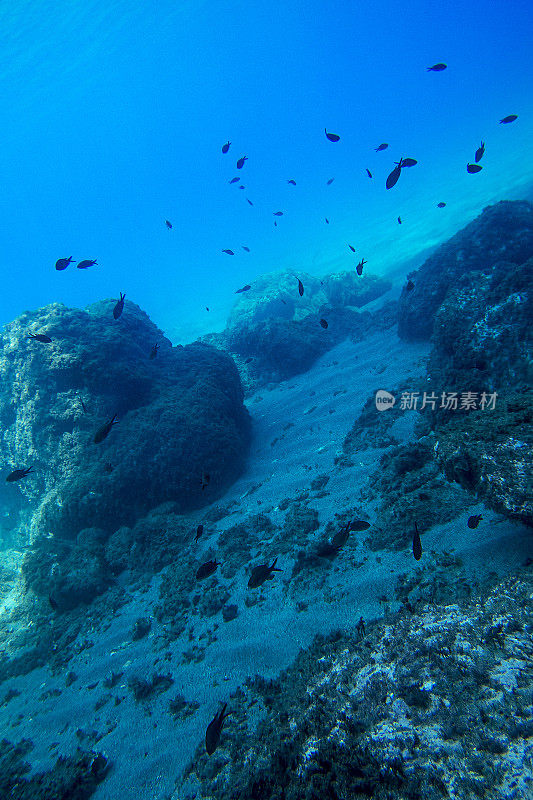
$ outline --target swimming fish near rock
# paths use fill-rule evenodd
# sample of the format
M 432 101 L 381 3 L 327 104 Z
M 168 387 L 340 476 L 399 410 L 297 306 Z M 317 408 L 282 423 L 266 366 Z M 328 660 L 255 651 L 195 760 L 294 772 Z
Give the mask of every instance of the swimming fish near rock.
M 354 531 L 358 532 L 366 530 L 372 526 L 368 521 L 356 519 L 357 520 L 352 520 L 348 523 L 349 531 Z
M 159 347 L 159 346 L 158 342 L 152 346 L 149 356 L 151 360 L 155 358 L 156 358 Z
M 405 287 L 406 292 L 408 292 L 412 291 L 415 287 L 415 285 L 413 281 L 409 279 Z
M 299 295 L 302 296 L 303 296 L 304 292 L 304 287 L 300 279 L 298 279 L 298 287 Z
M 477 515 L 473 515 L 468 518 L 467 524 L 470 529 L 476 529 L 483 518 L 484 517 L 481 514 Z
M 267 580 L 270 580 L 274 577 L 272 573 L 276 571 L 283 571 L 276 567 L 277 557 L 276 558 L 270 567 L 268 564 L 262 564 L 255 567 L 253 569 L 248 582 L 248 588 L 256 588 L 261 585 Z
M 328 323 L 325 319 L 321 318 L 319 321 L 320 324 L 323 329 L 327 329 L 328 327 Z
M 224 144 L 223 144 L 221 149 L 223 154 L 226 154 L 230 147 L 231 143 L 229 140 Z
M 97 260 L 86 260 L 88 259 L 80 261 L 77 265 L 77 269 L 86 269 L 94 265 L 97 265 Z
M 356 265 L 356 271 L 358 276 L 361 276 L 363 271 L 363 267 L 365 263 L 367 263 L 364 258 Z
M 28 333 L 29 338 L 39 341 L 39 342 L 47 344 L 52 342 L 52 339 L 48 336 L 44 334 L 34 334 L 30 333 L 29 335 Z
M 434 65 L 431 65 L 433 66 L 427 68 L 427 71 L 432 71 L 437 72 L 445 70 L 448 66 L 444 63 L 438 63 Z
M 471 174 L 473 174 L 477 173 L 482 170 L 482 166 L 478 164 L 467 163 L 467 172 Z
M 70 263 L 74 260 L 72 256 L 68 258 L 62 258 L 57 260 L 55 264 L 55 268 L 57 271 L 61 271 L 67 268 Z
M 518 118 L 518 115 L 512 114 L 507 116 L 500 120 L 500 124 L 508 124 L 514 121 Z
M 336 134 L 327 131 L 326 127 L 325 130 L 325 134 L 329 141 L 333 142 L 337 142 L 340 140 L 340 136 Z
M 213 754 L 218 747 L 224 721 L 232 712 L 224 713 L 228 703 L 225 703 L 221 711 L 216 713 L 213 719 L 209 724 L 206 730 L 205 745 L 206 743 L 206 751 L 209 756 Z
M 124 303 L 126 294 L 120 293 L 120 297 L 115 306 L 113 312 L 113 316 L 115 320 L 120 317 L 123 311 L 124 307 Z
M 404 160 L 400 159 L 396 166 L 388 176 L 386 180 L 386 189 L 392 188 L 397 182 L 400 176 Z
M 219 566 L 222 564 L 216 560 L 216 559 L 208 561 L 201 565 L 197 571 L 196 576 L 196 580 L 201 580 L 214 574 Z
M 6 478 L 6 482 L 15 482 L 22 479 L 32 472 L 32 466 L 28 468 L 17 469 L 11 472 Z
M 475 161 L 476 163 L 480 161 L 484 154 L 485 150 L 485 142 L 481 141 L 480 147 L 476 150 L 475 157 Z
M 246 160 L 248 160 L 248 157 L 246 156 L 242 156 L 244 157 L 239 158 L 236 165 L 238 169 L 242 169 Z
M 418 530 L 416 520 L 415 522 L 415 531 L 413 537 L 413 542 L 412 547 L 415 560 L 420 560 L 422 553 L 422 548 L 420 536 Z
M 235 291 L 235 293 L 242 293 L 247 291 L 251 289 L 251 285 L 248 285 L 248 284 L 243 287 Z
M 388 148 L 388 143 L 381 143 L 378 147 L 374 148 L 375 152 L 383 151 L 384 150 Z
M 95 444 L 101 443 L 108 435 L 112 429 L 113 425 L 118 424 L 119 421 L 116 419 L 117 415 L 115 414 L 112 419 L 99 428 L 95 434 L 93 440 Z
M 201 483 L 201 487 L 203 491 L 209 484 L 210 482 L 210 474 L 205 472 L 202 474 Z
M 222 252 L 227 254 L 230 255 L 234 255 L 234 251 L 233 251 L 230 249 L 222 249 Z
M 197 527 L 195 538 L 195 544 L 202 535 L 204 530 L 204 526 L 201 524 L 200 523 Z

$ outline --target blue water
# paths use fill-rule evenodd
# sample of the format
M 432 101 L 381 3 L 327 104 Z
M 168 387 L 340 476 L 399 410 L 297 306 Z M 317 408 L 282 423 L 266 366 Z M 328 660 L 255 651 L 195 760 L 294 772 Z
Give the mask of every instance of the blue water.
M 525 0 L 471 4 L 460 2 L 283 2 L 120 2 L 4 4 L 0 9 L 0 81 L 2 86 L 0 168 L 1 269 L 0 324 L 24 311 L 55 301 L 79 307 L 121 291 L 144 308 L 175 341 L 189 341 L 202 333 L 222 328 L 238 287 L 262 273 L 290 267 L 315 273 L 351 268 L 363 256 L 369 273 L 385 274 L 409 257 L 448 238 L 492 201 L 526 196 L 533 178 L 529 149 L 533 136 L 530 48 L 533 32 L 533 5 Z M 404 171 L 396 187 L 385 190 L 385 177 L 402 155 L 418 159 L 418 166 Z M 54 271 L 55 260 L 72 255 L 76 260 L 97 258 L 99 265 L 89 270 Z M 465 167 L 482 139 L 487 143 L 481 174 L 468 176 Z M 449 65 L 443 73 L 426 72 L 427 67 L 441 60 Z M 337 144 L 326 140 L 324 127 L 342 137 Z M 517 122 L 500 126 L 500 118 L 518 113 Z M 234 165 L 242 154 L 249 158 L 241 172 Z M 239 174 L 246 189 L 227 183 Z M 374 153 L 380 142 L 389 142 L 388 151 Z M 228 155 L 220 153 L 223 142 L 232 141 Z M 285 212 L 274 228 L 274 210 Z

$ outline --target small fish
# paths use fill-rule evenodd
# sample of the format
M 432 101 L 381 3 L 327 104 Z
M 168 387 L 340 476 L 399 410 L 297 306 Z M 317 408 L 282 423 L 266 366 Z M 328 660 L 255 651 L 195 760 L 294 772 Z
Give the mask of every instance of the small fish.
M 82 398 L 79 398 L 82 408 L 84 413 L 88 413 L 88 410 Z
M 298 287 L 299 295 L 302 296 L 303 296 L 304 292 L 304 287 L 300 279 L 298 279 Z
M 369 522 L 362 520 L 357 519 L 351 521 L 348 523 L 349 527 L 349 531 L 353 531 L 360 532 L 366 530 L 371 526 Z
M 401 216 L 398 216 L 397 220 L 398 222 L 398 224 L 402 224 Z
M 246 365 L 251 363 L 254 359 L 253 357 L 249 357 L 245 359 L 244 364 Z
M 94 265 L 97 265 L 97 260 L 82 260 L 77 264 L 77 268 L 80 269 L 86 269 Z
M 157 343 L 152 346 L 149 356 L 150 360 L 156 358 L 159 347 L 159 343 Z
M 321 318 L 319 321 L 322 328 L 327 329 L 328 327 L 328 323 L 325 319 Z
M 378 147 L 374 148 L 376 153 L 377 152 L 382 151 L 388 148 L 388 143 L 381 143 Z
M 296 186 L 296 184 L 295 180 L 291 179 L 289 179 L 288 178 L 287 183 L 292 185 L 295 186 Z
M 361 276 L 363 271 L 363 267 L 366 262 L 364 258 L 356 265 L 356 271 L 359 276 Z
M 471 174 L 477 173 L 478 172 L 482 170 L 482 166 L 478 164 L 474 164 L 468 163 L 467 166 L 467 172 Z
M 32 467 L 28 468 L 24 468 L 15 470 L 10 473 L 6 478 L 6 482 L 14 482 L 22 479 L 28 475 L 32 471 Z
M 338 552 L 347 542 L 350 530 L 350 524 L 349 522 L 343 526 L 333 537 L 329 546 L 330 554 Z
M 356 251 L 354 247 L 352 245 L 348 244 L 348 248 L 349 247 L 351 251 L 355 253 Z
M 115 320 L 119 318 L 123 311 L 124 307 L 125 293 L 123 295 L 120 291 L 120 297 L 115 306 L 113 312 L 113 316 Z
M 416 159 L 410 158 L 405 158 L 403 159 L 402 160 L 402 168 L 406 167 L 410 167 L 414 166 L 418 163 Z
M 277 222 L 275 219 L 274 223 L 274 227 L 277 227 Z
M 201 482 L 201 486 L 202 490 L 206 488 L 208 485 L 210 481 L 210 474 L 206 473 L 202 474 Z
M 480 161 L 484 154 L 485 150 L 485 144 L 482 140 L 480 146 L 476 151 L 475 156 L 475 161 L 476 163 Z
M 366 168 L 366 171 L 369 178 L 372 178 L 373 177 L 372 174 L 368 168 Z
M 401 158 L 396 167 L 393 170 L 388 176 L 386 180 L 386 189 L 392 188 L 397 182 L 400 176 L 403 163 L 403 161 Z
M 113 425 L 118 424 L 119 421 L 116 419 L 117 415 L 115 414 L 110 421 L 106 423 L 98 429 L 94 436 L 94 443 L 97 444 L 102 442 L 108 435 L 112 429 Z
M 242 249 L 249 253 L 250 252 L 250 248 L 247 246 L 241 245 Z
M 206 729 L 206 735 L 205 740 L 207 753 L 209 756 L 213 754 L 217 748 L 219 743 L 224 721 L 226 717 L 233 713 L 233 712 L 224 713 L 227 706 L 227 702 L 223 707 L 221 711 L 217 713 Z
M 328 218 L 325 218 L 326 225 L 327 224 L 329 224 L 329 222 Z
M 250 206 L 251 206 L 255 205 L 253 203 L 250 199 L 246 198 L 247 201 Z
M 336 178 L 330 178 L 326 183 L 327 185 L 331 185 L 332 183 L 335 179 Z
M 281 211 L 275 211 L 277 212 L 273 212 L 273 215 L 278 217 L 283 216 L 283 212 Z
M 55 268 L 57 271 L 61 271 L 67 268 L 69 264 L 73 262 L 73 257 L 68 257 L 70 258 L 62 258 L 57 260 L 55 264 Z
M 222 252 L 227 254 L 230 255 L 234 255 L 234 251 L 233 251 L 230 249 L 223 249 Z
M 197 571 L 196 576 L 196 580 L 201 580 L 214 574 L 219 566 L 222 564 L 216 560 L 216 559 L 208 561 L 201 565 Z
M 238 176 L 233 178 L 228 181 L 231 184 L 235 183 L 239 181 L 240 181 L 240 177 Z
M 29 338 L 36 340 L 42 343 L 51 343 L 52 339 L 48 336 L 44 334 L 34 334 L 30 333 L 29 335 L 28 333 Z
M 270 567 L 268 564 L 262 564 L 255 567 L 253 569 L 248 582 L 248 588 L 256 588 L 261 585 L 267 580 L 271 579 L 274 577 L 272 573 L 275 571 L 283 571 L 276 567 L 277 557 L 276 558 Z
M 228 151 L 231 144 L 232 143 L 228 140 L 225 144 L 223 144 L 221 149 L 223 154 L 226 154 Z
M 247 156 L 243 156 L 238 160 L 236 165 L 238 169 L 242 169 L 246 160 L 248 160 L 248 158 Z
M 512 114 L 507 116 L 500 120 L 500 124 L 506 124 L 510 123 L 514 121 L 518 118 L 518 115 Z
M 438 63 L 428 68 L 427 67 L 427 71 L 433 71 L 437 72 L 445 70 L 447 67 L 447 65 L 443 63 Z
M 196 543 L 203 533 L 204 527 L 201 523 L 197 527 L 195 538 L 195 543 Z
M 413 281 L 409 279 L 407 282 L 405 289 L 408 292 L 412 291 L 415 287 L 415 285 Z
M 446 205 L 446 203 L 444 202 L 439 202 L 437 205 L 438 208 L 444 208 Z
M 243 287 L 235 291 L 235 293 L 242 293 L 247 291 L 251 289 L 251 285 L 248 285 L 248 284 Z
M 239 185 L 239 187 L 237 187 L 241 190 L 244 190 L 246 187 L 243 185 Z
M 340 136 L 336 134 L 332 133 L 328 133 L 326 127 L 325 130 L 325 134 L 328 139 L 332 142 L 336 142 L 340 140 Z
M 483 518 L 484 517 L 481 514 L 477 515 L 473 515 L 468 518 L 467 524 L 470 529 L 476 529 Z
M 415 560 L 420 560 L 422 553 L 422 548 L 421 541 L 416 522 L 415 523 L 415 531 L 413 537 L 413 543 L 412 547 Z
M 59 607 L 58 608 L 58 604 L 53 597 L 51 593 L 48 596 L 48 600 L 52 610 L 57 611 Z
M 167 219 L 165 221 L 166 228 L 170 230 L 173 227 L 171 222 Z

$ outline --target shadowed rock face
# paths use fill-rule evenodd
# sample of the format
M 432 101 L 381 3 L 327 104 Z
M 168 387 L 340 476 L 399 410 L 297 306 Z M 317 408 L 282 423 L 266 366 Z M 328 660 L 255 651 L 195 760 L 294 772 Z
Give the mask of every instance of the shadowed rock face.
M 436 312 L 462 277 L 475 272 L 489 274 L 494 264 L 504 261 L 520 265 L 533 256 L 533 205 L 523 201 L 503 201 L 485 209 L 480 216 L 435 251 L 416 272 L 409 275 L 415 286 L 409 292 L 405 287 L 399 300 L 398 333 L 401 338 L 411 341 L 429 339 L 433 331 Z
M 13 466 L 33 465 L 35 474 L 15 486 L 2 483 L 1 493 L 10 489 L 34 502 L 33 529 L 36 534 L 52 532 L 57 536 L 73 540 L 81 529 L 97 527 L 111 534 L 120 525 L 133 524 L 138 517 L 163 502 L 174 501 L 182 511 L 210 503 L 232 483 L 243 468 L 249 444 L 249 419 L 238 373 L 230 357 L 203 343 L 174 348 L 143 311 L 127 300 L 123 315 L 116 321 L 112 315 L 114 301 L 104 301 L 79 312 L 56 304 L 25 314 L 6 326 L 0 340 L 0 419 L 4 441 L 2 469 L 7 473 Z M 117 413 L 119 422 L 99 445 L 94 443 L 94 433 Z M 27 337 L 30 332 L 45 332 L 53 341 L 45 345 Z M 156 359 L 148 357 L 155 342 L 160 345 Z M 202 490 L 202 473 L 210 473 L 210 483 Z

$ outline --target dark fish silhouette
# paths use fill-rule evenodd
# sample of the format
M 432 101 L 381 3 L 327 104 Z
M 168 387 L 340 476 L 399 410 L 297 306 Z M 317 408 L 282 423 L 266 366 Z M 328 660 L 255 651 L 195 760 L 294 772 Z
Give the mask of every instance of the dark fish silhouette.
M 500 124 L 506 124 L 510 123 L 514 121 L 518 118 L 518 115 L 512 114 L 507 116 L 500 120 Z
M 329 224 L 329 222 L 328 218 L 325 218 L 326 225 L 327 224 Z
M 364 258 L 356 265 L 356 271 L 359 276 L 361 276 L 363 271 L 363 267 L 366 262 Z
M 274 223 L 274 227 L 277 227 L 277 222 L 275 219 Z
M 250 252 L 250 248 L 247 246 L 241 245 L 242 249 L 246 251 L 246 252 Z
M 438 63 L 428 68 L 427 67 L 427 71 L 433 71 L 437 72 L 445 70 L 447 67 L 447 65 L 443 63 Z
M 326 185 L 331 185 L 334 180 L 336 179 L 334 178 L 330 178 L 326 183 L 328 184 Z
M 396 167 L 393 170 L 388 176 L 386 182 L 386 189 L 392 188 L 397 182 L 400 176 L 403 164 L 403 160 L 401 158 Z
M 200 580 L 210 576 L 215 573 L 219 565 L 222 563 L 215 560 L 217 559 L 208 561 L 201 565 L 197 571 L 196 575 L 196 579 Z
M 203 491 L 208 485 L 210 481 L 210 474 L 208 473 L 203 473 L 202 475 L 201 482 L 201 487 Z
M 115 320 L 119 318 L 123 312 L 124 306 L 125 294 L 120 293 L 120 297 L 115 306 L 113 312 L 113 316 Z
M 409 279 L 407 283 L 405 288 L 407 292 L 408 292 L 412 291 L 415 287 L 415 285 L 413 281 Z
M 245 359 L 244 363 L 245 365 L 250 363 L 254 360 L 253 357 L 249 357 Z
M 283 216 L 283 212 L 281 211 L 276 211 L 278 212 L 273 212 L 274 217 L 275 216 L 279 216 L 277 217 Z
M 206 735 L 205 740 L 207 753 L 209 756 L 213 754 L 217 748 L 219 743 L 224 721 L 226 717 L 233 713 L 233 712 L 224 713 L 227 706 L 227 702 L 223 707 L 221 711 L 217 713 L 206 729 Z
M 233 178 L 228 181 L 231 184 L 235 183 L 239 181 L 240 181 L 240 177 L 238 176 Z
M 304 292 L 304 287 L 300 279 L 298 279 L 298 287 L 299 295 L 302 296 L 303 296 Z
M 381 143 L 378 147 L 374 148 L 376 152 L 382 151 L 388 148 L 388 143 Z
M 253 569 L 248 582 L 248 588 L 256 588 L 261 585 L 267 580 L 271 579 L 274 577 L 272 573 L 275 571 L 283 571 L 276 567 L 277 556 L 271 566 L 264 564 L 259 565 Z
M 467 172 L 471 174 L 477 173 L 478 172 L 482 170 L 482 166 L 478 164 L 474 164 L 468 163 L 467 166 Z
M 97 265 L 97 260 L 82 260 L 77 264 L 77 268 L 80 269 L 86 269 L 94 265 Z
M 202 536 L 204 528 L 202 524 L 201 524 L 197 526 L 197 529 L 195 539 L 195 544 L 201 536 Z
M 234 255 L 234 251 L 233 251 L 230 249 L 223 249 L 222 252 L 230 255 Z
M 245 286 L 235 291 L 237 292 L 234 293 L 242 293 L 247 291 L 251 289 L 251 285 L 245 285 Z
M 403 159 L 402 160 L 402 168 L 407 167 L 411 167 L 417 164 L 418 163 L 416 159 L 410 158 L 405 158 Z
M 402 224 L 401 216 L 398 216 L 397 220 L 398 222 L 398 224 Z
M 420 560 L 422 553 L 422 548 L 421 541 L 416 522 L 415 523 L 415 531 L 413 537 L 413 543 L 412 547 L 415 560 Z
M 332 133 L 328 133 L 326 127 L 325 130 L 325 134 L 328 139 L 332 142 L 336 142 L 340 140 L 340 136 L 336 134 Z
M 467 523 L 468 527 L 471 529 L 476 529 L 483 518 L 481 514 L 477 515 L 474 515 L 469 517 Z
M 52 339 L 48 336 L 44 334 L 34 334 L 30 333 L 29 335 L 28 333 L 29 338 L 36 340 L 42 343 L 51 343 Z
M 221 149 L 223 154 L 227 153 L 231 144 L 232 143 L 228 140 L 222 147 Z
M 246 197 L 248 203 L 250 203 L 248 204 L 252 206 L 254 205 L 252 201 L 247 198 Z
M 238 160 L 236 165 L 238 169 L 242 169 L 242 166 L 243 168 L 245 162 L 248 158 L 247 156 L 243 156 Z
M 171 222 L 167 219 L 166 218 L 165 223 L 166 227 L 170 230 L 173 227 Z
M 482 141 L 479 148 L 476 150 L 475 157 L 475 161 L 476 163 L 480 161 L 484 154 L 485 150 L 485 143 Z
M 238 188 L 242 190 L 244 190 L 246 187 L 244 185 L 240 185 Z
M 116 418 L 117 415 L 115 414 L 110 421 L 106 423 L 98 429 L 94 436 L 94 443 L 98 444 L 102 442 L 108 435 L 112 429 L 113 425 L 118 424 L 118 420 Z
M 439 202 L 437 205 L 438 208 L 444 208 L 446 205 L 446 203 L 444 202 Z
M 328 323 L 325 319 L 321 318 L 319 322 L 322 327 L 322 328 L 327 329 L 328 327 Z
M 68 257 L 70 258 L 62 258 L 57 260 L 55 264 L 55 269 L 59 271 L 66 269 L 69 264 L 73 261 L 73 257 Z
M 366 530 L 371 526 L 370 523 L 364 520 L 360 520 L 356 519 L 351 521 L 348 523 L 350 531 L 356 531 L 358 532 Z
M 355 253 L 355 249 L 352 245 L 348 244 L 348 248 L 349 247 L 351 251 Z
M 288 178 L 287 183 L 292 185 L 295 186 L 296 186 L 296 184 L 295 180 L 291 179 L 289 179 Z
M 366 168 L 366 171 L 369 178 L 372 178 L 373 177 L 372 174 L 368 168 Z
M 150 359 L 154 359 L 157 355 L 157 352 L 159 348 L 159 344 L 157 343 L 152 346 L 149 356 Z
M 6 478 L 6 482 L 14 482 L 19 480 L 27 476 L 32 471 L 32 467 L 28 468 L 18 469 L 11 472 Z
M 49 603 L 52 609 L 52 610 L 57 611 L 59 607 L 58 604 L 53 597 L 51 593 L 48 596 Z

